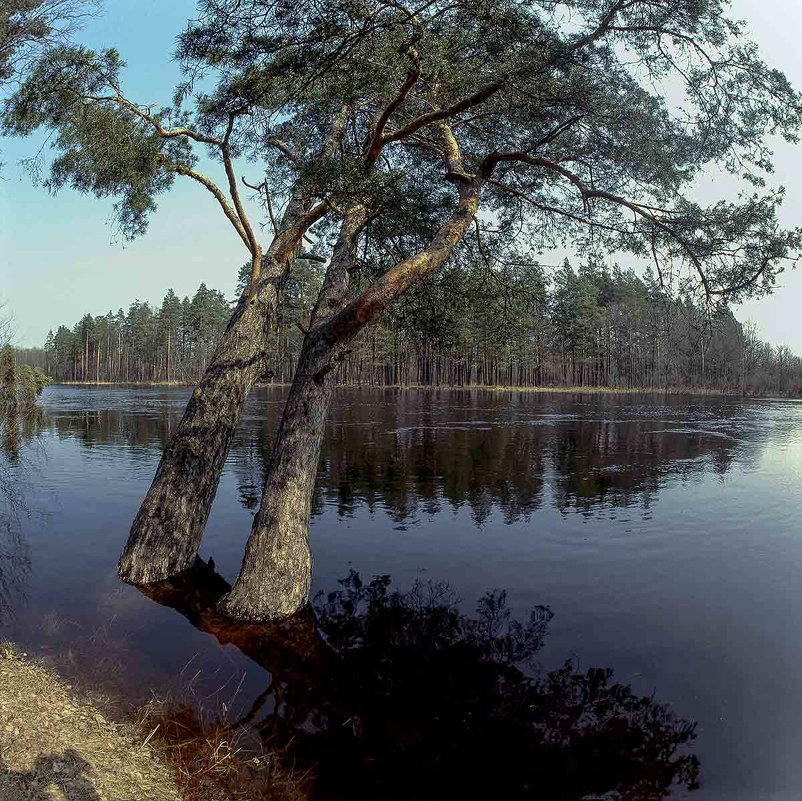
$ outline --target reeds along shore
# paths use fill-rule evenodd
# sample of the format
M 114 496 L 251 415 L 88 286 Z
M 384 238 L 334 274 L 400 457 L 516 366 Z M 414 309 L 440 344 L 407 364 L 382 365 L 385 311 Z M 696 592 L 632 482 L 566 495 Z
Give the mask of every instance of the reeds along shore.
M 708 396 L 738 396 L 767 397 L 761 393 L 745 392 L 717 388 L 685 386 L 652 387 L 586 386 L 577 385 L 559 386 L 527 386 L 470 384 L 465 385 L 449 384 L 436 385 L 416 384 L 401 385 L 397 384 L 383 384 L 339 383 L 338 389 L 382 389 L 402 391 L 482 391 L 498 393 L 513 392 L 540 394 L 667 395 Z M 160 387 L 191 388 L 194 384 L 182 381 L 146 381 L 140 382 L 116 381 L 60 381 L 59 385 L 85 387 Z M 257 383 L 261 387 L 272 387 L 286 389 L 291 385 L 287 382 L 266 381 Z

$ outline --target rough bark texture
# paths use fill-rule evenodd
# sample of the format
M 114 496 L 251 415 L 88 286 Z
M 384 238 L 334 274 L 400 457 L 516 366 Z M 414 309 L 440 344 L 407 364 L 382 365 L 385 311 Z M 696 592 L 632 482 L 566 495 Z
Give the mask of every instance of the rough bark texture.
M 346 344 L 341 341 L 333 341 L 321 334 L 323 322 L 345 299 L 357 233 L 363 224 L 367 214 L 360 208 L 352 211 L 345 219 L 312 316 L 310 330 L 305 337 L 295 375 L 277 433 L 260 505 L 247 546 L 242 568 L 233 588 L 221 603 L 221 611 L 232 617 L 248 620 L 276 620 L 294 614 L 308 602 L 312 571 L 312 557 L 308 541 L 308 532 L 311 500 L 338 360 Z
M 119 561 L 118 572 L 124 580 L 138 584 L 160 581 L 188 568 L 193 564 L 232 439 L 248 394 L 265 368 L 266 330 L 274 316 L 276 301 L 276 281 L 265 281 L 258 293 L 243 298 L 224 334 L 204 375 L 192 394 L 180 424 L 167 444 L 152 484 L 135 518 L 126 547 Z
M 299 222 L 308 207 L 300 198 L 289 205 L 281 228 L 265 256 L 255 256 L 253 274 L 257 278 L 243 295 L 219 343 L 204 375 L 192 394 L 181 422 L 167 444 L 152 484 L 133 523 L 127 544 L 118 564 L 118 573 L 123 580 L 136 585 L 160 581 L 187 569 L 194 563 L 226 458 L 247 396 L 264 369 L 268 332 L 275 314 L 278 291 L 305 229 Z
M 220 607 L 225 614 L 238 619 L 268 621 L 290 616 L 307 604 L 312 574 L 312 558 L 308 538 L 311 501 L 336 368 L 348 344 L 362 328 L 406 288 L 444 263 L 474 220 L 478 204 L 480 181 L 460 180 L 460 202 L 453 215 L 436 234 L 428 247 L 412 258 L 399 263 L 354 301 L 344 305 L 356 239 L 367 215 L 362 208 L 353 210 L 345 218 L 300 356 L 298 366 L 278 430 L 258 512 L 254 521 L 241 570 L 230 593 L 222 599 Z
M 345 305 L 356 240 L 367 216 L 364 208 L 353 209 L 345 218 L 302 350 L 294 380 L 277 434 L 259 509 L 254 521 L 241 570 L 230 593 L 221 600 L 220 609 L 232 617 L 248 620 L 276 620 L 293 614 L 307 603 L 313 567 L 308 535 L 311 500 L 336 368 L 350 340 L 396 297 L 416 281 L 431 273 L 446 261 L 475 218 L 482 181 L 459 176 L 459 204 L 452 217 L 438 230 L 428 247 L 415 256 L 398 263 L 354 301 Z M 453 163 L 462 168 L 457 150 Z
M 252 255 L 251 282 L 241 299 L 203 377 L 191 396 L 180 425 L 168 443 L 151 486 L 134 521 L 126 547 L 119 561 L 118 572 L 122 579 L 131 583 L 144 584 L 161 581 L 190 568 L 194 563 L 226 458 L 247 396 L 265 367 L 267 334 L 274 318 L 280 285 L 288 273 L 307 229 L 329 212 L 326 203 L 314 204 L 316 192 L 299 178 L 288 202 L 269 248 L 263 256 L 240 202 L 230 158 L 227 151 L 228 133 L 223 142 L 225 164 L 242 236 Z M 332 122 L 331 130 L 320 154 L 325 159 L 342 138 L 348 107 L 344 106 Z
M 260 506 L 247 545 L 242 569 L 232 590 L 222 602 L 221 610 L 235 618 L 249 620 L 276 620 L 293 614 L 307 603 L 312 573 L 312 559 L 308 541 L 308 530 L 311 499 L 333 384 L 331 366 L 335 354 L 329 345 L 316 339 L 304 346 L 277 434 Z

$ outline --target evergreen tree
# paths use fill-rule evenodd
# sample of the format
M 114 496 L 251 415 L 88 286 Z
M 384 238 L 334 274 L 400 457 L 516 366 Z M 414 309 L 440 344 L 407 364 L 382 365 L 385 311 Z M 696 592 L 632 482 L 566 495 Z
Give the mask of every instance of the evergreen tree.
M 660 280 L 709 303 L 770 291 L 778 273 L 800 246 L 800 232 L 783 230 L 776 220 L 782 193 L 761 190 L 772 167 L 768 133 L 795 140 L 802 120 L 802 101 L 783 75 L 766 67 L 720 0 L 584 0 L 559 7 L 550 0 L 523 3 L 401 2 L 277 4 L 256 0 L 203 0 L 197 18 L 180 37 L 178 53 L 189 77 L 170 108 L 141 107 L 122 91 L 123 60 L 113 49 L 53 48 L 36 67 L 5 110 L 5 127 L 17 135 L 50 128 L 55 149 L 48 184 L 117 197 L 119 225 L 128 236 L 143 233 L 158 196 L 179 177 L 197 181 L 211 194 L 249 254 L 252 275 L 171 440 L 136 520 L 119 568 L 122 576 L 137 582 L 159 580 L 192 566 L 244 399 L 265 366 L 281 285 L 296 268 L 304 240 L 327 253 L 327 267 L 303 340 L 243 569 L 224 605 L 229 613 L 246 617 L 281 616 L 305 604 L 311 563 L 306 536 L 309 506 L 323 428 L 335 375 L 367 329 L 404 294 L 464 253 L 488 263 L 511 243 L 541 251 L 561 246 L 653 258 Z M 576 381 L 597 381 L 598 291 L 591 280 L 566 274 L 561 301 L 564 349 Z M 761 191 L 705 208 L 687 198 L 695 179 L 706 169 L 728 169 Z M 274 238 L 265 246 L 244 209 L 232 160 L 241 155 L 265 180 L 252 188 L 262 197 Z M 632 331 L 627 341 L 630 381 L 647 370 L 651 356 L 645 342 Z M 707 382 L 711 324 L 696 314 L 699 379 Z M 194 148 L 200 145 L 220 160 L 222 183 L 198 172 Z M 683 100 L 669 103 L 659 88 L 676 83 Z

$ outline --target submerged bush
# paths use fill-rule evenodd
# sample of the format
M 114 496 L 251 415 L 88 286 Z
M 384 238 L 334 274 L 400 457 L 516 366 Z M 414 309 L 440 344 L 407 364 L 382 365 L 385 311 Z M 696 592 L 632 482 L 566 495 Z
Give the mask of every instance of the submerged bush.
M 6 344 L 0 351 L 0 429 L 1 447 L 8 457 L 17 460 L 20 442 L 29 440 L 32 436 L 39 418 L 39 410 L 36 403 L 44 388 L 53 381 L 39 369 L 18 363 L 13 348 Z
M 5 345 L 0 351 L 0 412 L 4 417 L 9 414 L 32 407 L 43 389 L 53 381 L 38 368 L 17 363 L 16 357 L 13 349 L 10 345 Z

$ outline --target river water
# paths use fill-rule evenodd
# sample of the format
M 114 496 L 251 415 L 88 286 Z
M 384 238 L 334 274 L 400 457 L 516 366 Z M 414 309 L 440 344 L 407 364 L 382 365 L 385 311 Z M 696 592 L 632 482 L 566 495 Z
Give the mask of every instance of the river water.
M 700 397 L 652 397 L 450 391 L 340 390 L 323 445 L 310 537 L 315 560 L 314 591 L 333 591 L 352 570 L 364 579 L 387 574 L 398 591 L 447 581 L 467 616 L 488 590 L 503 590 L 514 618 L 540 606 L 545 636 L 530 670 L 551 671 L 569 660 L 577 672 L 595 666 L 613 669 L 615 679 L 698 726 L 691 750 L 701 762 L 699 800 L 802 799 L 802 404 L 793 401 Z M 237 636 L 187 610 L 156 602 L 115 579 L 115 564 L 139 502 L 147 489 L 167 437 L 179 419 L 189 391 L 170 388 L 82 388 L 55 386 L 44 391 L 42 420 L 13 468 L 20 506 L 0 540 L 0 633 L 135 702 L 164 687 L 179 686 L 204 708 L 246 710 L 263 694 L 273 666 Z M 251 396 L 221 483 L 200 553 L 229 581 L 236 575 L 257 501 L 283 391 L 265 388 Z M 280 708 L 282 700 L 274 698 L 260 715 Z

